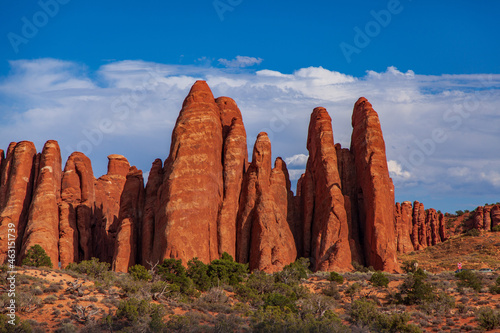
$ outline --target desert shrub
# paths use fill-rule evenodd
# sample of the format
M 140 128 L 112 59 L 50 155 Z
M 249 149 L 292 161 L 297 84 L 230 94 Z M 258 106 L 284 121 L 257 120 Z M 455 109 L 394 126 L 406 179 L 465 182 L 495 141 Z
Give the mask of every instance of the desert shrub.
M 351 297 L 351 299 L 353 299 L 355 295 L 356 295 L 361 291 L 362 287 L 359 283 L 356 282 L 349 286 L 345 292 L 345 294 Z
M 343 284 L 344 280 L 343 276 L 336 272 L 331 272 L 329 277 L 328 280 L 331 281 L 335 282 L 339 284 Z
M 374 270 L 373 267 L 366 267 L 362 265 L 355 261 L 353 261 L 352 264 L 353 267 L 356 272 L 366 273 Z
M 187 275 L 194 283 L 196 288 L 201 291 L 207 291 L 212 286 L 213 282 L 208 273 L 208 266 L 196 258 L 192 258 L 188 263 Z
M 480 235 L 481 234 L 479 230 L 474 228 L 475 229 L 471 229 L 466 232 L 465 235 L 466 236 L 476 237 Z
M 89 260 L 85 260 L 78 263 L 70 263 L 66 268 L 66 270 L 72 271 L 83 274 L 87 275 L 94 279 L 104 279 L 110 268 L 110 264 L 105 262 L 100 262 L 98 258 L 92 258 Z
M 58 298 L 54 295 L 49 295 L 51 296 L 47 296 L 43 301 L 43 303 L 48 304 L 54 304 L 57 299 L 58 301 Z
M 399 301 L 408 305 L 417 304 L 421 304 L 425 302 L 431 301 L 435 298 L 434 291 L 434 287 L 429 283 L 425 281 L 427 278 L 427 274 L 420 268 L 412 274 L 407 277 L 400 287 L 400 292 L 395 296 Z
M 491 228 L 493 229 L 490 229 L 494 232 L 500 232 L 500 224 L 498 225 L 497 225 Z
M 371 282 L 373 286 L 378 287 L 388 287 L 389 281 L 388 277 L 383 272 L 379 271 L 375 272 L 375 274 L 374 272 L 369 281 Z
M 420 305 L 420 309 L 421 309 L 430 315 L 434 314 L 438 315 L 442 315 L 449 314 L 451 309 L 455 308 L 455 298 L 452 296 L 442 292 L 437 294 L 433 299 Z
M 10 324 L 11 320 L 8 316 L 4 314 L 0 314 L 0 332 L 4 333 L 24 333 L 22 332 L 30 333 L 32 332 L 32 328 L 28 321 L 22 321 L 16 316 L 14 320 L 14 325 Z
M 193 294 L 193 283 L 191 279 L 187 275 L 186 270 L 182 264 L 182 259 L 177 260 L 172 258 L 170 259 L 165 259 L 161 265 L 157 266 L 158 272 L 162 279 L 163 280 L 178 286 L 180 291 L 181 292 L 187 294 Z
M 460 272 L 455 274 L 455 275 L 459 280 L 457 283 L 458 288 L 461 289 L 465 287 L 471 288 L 477 292 L 481 291 L 482 287 L 482 284 L 481 279 L 477 274 L 470 270 L 465 270 Z
M 25 257 L 22 262 L 23 265 L 38 267 L 42 267 L 43 266 L 52 268 L 53 266 L 50 258 L 46 253 L 45 251 L 40 245 L 36 244 L 28 249 L 28 250 Z
M 416 260 L 405 260 L 407 261 L 403 261 L 401 268 L 406 273 L 414 273 L 417 269 L 418 265 L 418 261 Z
M 286 284 L 294 284 L 299 283 L 301 279 L 307 279 L 309 273 L 310 273 L 309 267 L 310 263 L 308 258 L 298 258 L 295 262 L 285 266 L 282 271 L 274 274 L 275 278 L 277 282 L 282 282 Z
M 496 328 L 500 327 L 500 312 L 494 310 L 488 307 L 481 307 L 478 312 L 477 317 L 477 322 L 478 320 L 480 326 L 486 330 L 492 330 Z
M 341 296 L 338 289 L 337 283 L 333 281 L 332 281 L 324 288 L 323 288 L 321 292 L 325 295 L 331 297 L 332 297 L 337 300 L 341 299 Z
M 207 275 L 212 279 L 214 285 L 218 285 L 221 283 L 223 283 L 234 286 L 243 281 L 246 276 L 248 272 L 248 265 L 235 262 L 231 256 L 225 252 L 221 255 L 221 259 L 216 259 L 212 261 L 208 267 Z
M 296 312 L 296 304 L 295 306 L 296 297 L 284 295 L 280 293 L 272 292 L 274 293 L 267 294 L 264 298 L 264 308 L 270 307 L 270 306 L 274 307 L 278 307 L 284 309 L 288 309 L 294 312 Z
M 132 277 L 134 280 L 138 281 L 142 280 L 143 281 L 147 281 L 151 280 L 152 277 L 150 273 L 144 266 L 137 264 L 138 265 L 131 266 L 129 269 L 129 273 Z
M 116 313 L 117 318 L 126 319 L 131 322 L 135 322 L 139 320 L 140 317 L 143 317 L 149 314 L 151 310 L 151 305 L 148 301 L 144 300 L 140 300 L 135 298 L 131 298 L 121 301 L 118 306 Z
M 225 293 L 223 289 L 216 287 L 214 287 L 195 301 L 195 307 L 202 311 L 204 310 L 213 312 L 224 313 L 229 313 L 231 309 L 230 306 L 230 299 Z
M 498 276 L 495 282 L 495 284 L 490 286 L 489 289 L 491 293 L 495 294 L 499 294 L 500 292 L 500 276 Z
M 43 293 L 56 293 L 64 288 L 60 285 L 55 283 L 51 283 L 48 287 L 43 290 Z

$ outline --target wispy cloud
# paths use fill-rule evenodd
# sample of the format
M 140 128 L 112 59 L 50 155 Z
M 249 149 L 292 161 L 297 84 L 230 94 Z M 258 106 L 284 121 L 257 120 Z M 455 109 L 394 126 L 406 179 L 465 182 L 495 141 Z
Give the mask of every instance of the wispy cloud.
M 11 62 L 11 74 L 0 79 L 0 147 L 5 149 L 10 141 L 32 140 L 40 150 L 47 139 L 58 139 L 65 157 L 74 150 L 86 151 L 91 157 L 98 176 L 106 171 L 106 154 L 121 153 L 146 173 L 155 158 L 167 158 L 171 132 L 184 98 L 196 79 L 206 79 L 216 96 L 229 96 L 236 100 L 242 112 L 247 132 L 250 152 L 258 132 L 267 131 L 271 139 L 273 155 L 287 157 L 292 179 L 298 179 L 305 165 L 307 131 L 310 114 L 315 106 L 325 106 L 332 117 L 335 141 L 349 148 L 352 129 L 351 118 L 353 105 L 360 96 L 367 97 L 379 114 L 384 135 L 390 171 L 395 183 L 397 200 L 413 200 L 430 193 L 442 200 L 461 193 L 485 202 L 500 198 L 500 157 L 497 150 L 500 145 L 500 116 L 497 110 L 500 103 L 500 75 L 421 75 L 412 71 L 402 72 L 391 66 L 384 72 L 368 71 L 364 77 L 356 77 L 319 67 L 302 68 L 288 74 L 266 69 L 258 71 L 241 70 L 242 65 L 258 64 L 262 59 L 238 57 L 226 63 L 235 65 L 224 68 L 205 66 L 171 65 L 138 61 L 109 62 L 94 73 L 81 64 L 54 59 L 20 60 Z
M 218 61 L 220 64 L 227 67 L 236 68 L 250 67 L 252 66 L 261 64 L 263 60 L 262 58 L 258 58 L 245 56 L 241 56 L 237 55 L 235 59 L 229 60 L 221 58 Z

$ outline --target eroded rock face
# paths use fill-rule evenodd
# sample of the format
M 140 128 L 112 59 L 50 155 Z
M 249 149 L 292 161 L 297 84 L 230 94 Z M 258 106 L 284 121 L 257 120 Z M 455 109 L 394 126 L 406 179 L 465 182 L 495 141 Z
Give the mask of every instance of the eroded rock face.
M 364 258 L 359 226 L 359 212 L 357 191 L 355 163 L 353 154 L 347 148 L 342 148 L 340 144 L 336 144 L 335 146 L 337 154 L 338 169 L 341 182 L 341 187 L 344 198 L 344 204 L 347 216 L 349 233 L 349 241 L 351 252 L 352 261 L 355 261 L 364 266 Z
M 482 230 L 484 229 L 484 219 L 483 208 L 484 207 L 480 206 L 476 208 L 473 219 L 473 226 L 475 229 Z
M 308 134 L 307 147 L 309 154 L 306 171 L 312 181 L 314 190 L 314 204 L 310 235 L 311 233 L 311 255 L 313 263 L 313 269 L 325 271 L 350 269 L 352 260 L 349 239 L 348 221 L 344 203 L 344 196 L 341 189 L 341 182 L 338 171 L 337 155 L 333 139 L 333 132 L 330 117 L 325 108 L 315 108 L 311 115 Z
M 120 202 L 127 178 L 127 172 L 125 170 L 131 168 L 128 161 L 124 156 L 112 154 L 108 156 L 108 169 L 107 174 L 102 176 L 95 181 L 95 204 L 94 215 L 95 223 L 92 227 L 92 234 L 97 241 L 93 242 L 92 253 L 101 260 L 109 263 L 113 263 L 117 233 L 120 223 L 119 217 L 120 207 Z
M 485 231 L 491 231 L 491 206 L 485 206 L 483 209 L 483 217 L 484 215 L 483 223 L 483 227 Z
M 396 202 L 395 221 L 395 229 L 397 240 L 397 251 L 401 253 L 408 253 L 414 251 L 414 247 L 411 238 L 413 227 L 413 213 L 412 202 L 406 201 L 401 204 Z
M 61 201 L 59 204 L 59 249 L 61 266 L 64 268 L 70 263 L 90 259 L 92 255 L 92 232 L 91 228 L 93 219 L 93 213 L 95 198 L 94 184 L 95 180 L 93 173 L 90 159 L 82 153 L 78 152 L 74 152 L 69 157 L 66 163 L 62 177 L 61 192 Z
M 139 242 L 140 229 L 141 225 L 145 194 L 143 178 L 141 170 L 137 170 L 136 167 L 131 167 L 126 177 L 126 181 L 120 199 L 120 208 L 118 218 L 118 229 L 116 235 L 116 240 L 114 246 L 114 254 L 112 264 L 113 270 L 119 272 L 128 272 L 128 268 L 138 263 L 138 249 L 142 246 Z
M 428 241 L 428 245 L 435 245 L 441 242 L 441 239 L 439 231 L 439 215 L 441 215 L 436 212 L 436 210 L 432 208 L 428 210 L 426 218 L 426 223 L 428 227 L 429 225 L 430 232 L 428 236 L 428 240 L 430 239 L 430 242 Z
M 24 236 L 20 259 L 22 260 L 30 248 L 37 244 L 41 246 L 50 258 L 54 268 L 58 267 L 59 257 L 59 213 L 58 204 L 61 199 L 61 185 L 62 171 L 61 167 L 62 163 L 59 145 L 56 141 L 51 140 L 46 143 L 41 154 L 37 181 L 29 211 L 28 220 Z
M 15 229 L 15 247 L 16 253 L 19 253 L 21 246 L 27 221 L 34 180 L 34 161 L 36 154 L 36 150 L 34 144 L 28 141 L 22 141 L 18 143 L 11 143 L 3 166 L 2 175 L 2 201 L 0 215 L 0 263 L 4 263 L 7 258 L 8 250 L 13 248 L 13 239 L 8 239 L 9 234 L 8 229 Z M 16 259 L 19 260 L 19 255 Z
M 491 217 L 491 228 L 493 228 L 499 225 L 500 225 L 500 205 L 496 204 L 498 205 L 494 205 L 491 209 L 490 215 Z
M 387 271 L 397 271 L 396 246 L 393 223 L 394 219 L 394 188 L 388 170 L 384 141 L 378 115 L 367 100 L 362 97 L 355 103 L 352 119 L 353 131 L 351 141 L 351 151 L 355 156 L 356 172 L 359 192 L 362 197 L 363 209 L 365 217 L 364 231 L 365 249 L 365 259 L 368 265 L 372 265 L 375 269 Z
M 220 256 L 225 251 L 234 258 L 236 257 L 236 221 L 238 212 L 241 189 L 243 177 L 247 161 L 248 152 L 247 151 L 246 132 L 243 123 L 241 113 L 236 104 L 232 99 L 225 97 L 220 97 L 215 100 L 220 110 L 223 139 L 223 150 L 222 154 L 223 164 L 223 197 L 222 206 L 218 215 L 217 223 L 218 243 L 218 252 Z
M 163 181 L 163 173 L 162 162 L 160 159 L 156 159 L 153 163 L 149 173 L 148 179 L 145 191 L 145 200 L 143 217 L 141 235 L 141 264 L 149 269 L 150 266 L 155 264 L 152 257 L 154 243 L 153 243 L 155 232 L 156 212 L 158 204 L 158 191 Z
M 288 176 L 283 174 L 286 167 L 281 159 L 276 159 L 275 168 L 271 170 L 271 143 L 266 133 L 260 133 L 254 146 L 252 162 L 246 174 L 240 204 L 240 214 L 238 218 L 238 228 L 237 257 L 240 262 L 249 262 L 249 270 L 260 270 L 270 273 L 281 270 L 296 259 L 297 255 L 294 238 L 287 220 L 288 212 L 288 206 L 290 202 L 289 190 L 290 186 Z
M 205 81 L 197 81 L 186 98 L 176 123 L 172 136 L 170 155 L 165 163 L 164 174 L 164 180 L 159 192 L 160 200 L 158 214 L 158 227 L 155 231 L 155 255 L 156 259 L 167 258 L 177 258 L 182 259 L 184 263 L 195 257 L 206 263 L 218 257 L 218 247 L 217 222 L 219 210 L 223 199 L 222 134 L 222 127 L 220 117 L 220 111 L 208 86 Z

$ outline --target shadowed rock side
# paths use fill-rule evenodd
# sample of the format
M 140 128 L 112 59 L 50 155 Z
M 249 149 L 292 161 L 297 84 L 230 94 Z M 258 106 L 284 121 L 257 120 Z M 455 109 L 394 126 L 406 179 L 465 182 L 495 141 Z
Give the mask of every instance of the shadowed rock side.
M 336 144 L 335 146 L 337 154 L 338 170 L 341 181 L 341 187 L 344 198 L 344 204 L 347 216 L 349 235 L 349 245 L 350 245 L 352 261 L 358 262 L 359 264 L 364 265 L 364 258 L 359 227 L 360 223 L 359 216 L 359 212 L 357 192 L 356 175 L 354 156 L 348 149 L 342 148 L 340 144 Z
M 93 173 L 90 159 L 82 153 L 78 152 L 74 152 L 69 157 L 66 163 L 62 177 L 61 192 L 61 201 L 59 204 L 59 249 L 61 266 L 64 268 L 71 262 L 77 262 L 81 260 L 87 260 L 91 258 L 92 240 L 91 228 L 93 219 L 93 213 L 95 198 L 94 184 L 95 180 Z
M 151 168 L 149 174 L 145 191 L 145 199 L 141 235 L 141 264 L 149 269 L 153 265 L 154 265 L 152 256 L 153 250 L 153 243 L 155 232 L 156 213 L 158 202 L 157 195 L 163 180 L 163 173 L 162 162 L 160 159 L 156 159 L 153 163 Z
M 338 171 L 337 156 L 333 138 L 333 132 L 330 117 L 325 108 L 315 108 L 311 115 L 308 134 L 307 145 L 309 156 L 306 167 L 306 178 L 312 182 L 313 194 L 313 207 L 307 209 L 313 213 L 310 225 L 308 220 L 304 224 L 304 228 L 312 228 L 304 231 L 304 237 L 310 233 L 310 246 L 307 239 L 304 245 L 304 249 L 309 246 L 314 270 L 320 270 L 325 271 L 350 269 L 352 260 L 349 239 L 348 222 L 344 202 L 344 197 L 341 190 L 341 183 Z
M 498 204 L 493 206 L 490 213 L 491 217 L 491 228 L 493 228 L 499 225 L 500 225 L 500 204 L 499 206 Z
M 107 174 L 100 177 L 95 183 L 95 204 L 94 217 L 95 223 L 92 227 L 92 235 L 96 241 L 93 242 L 93 249 L 92 253 L 102 261 L 112 263 L 115 249 L 115 245 L 119 222 L 120 202 L 127 178 L 126 179 L 130 166 L 128 160 L 121 155 L 112 154 L 108 156 L 108 169 Z
M 223 194 L 222 163 L 222 129 L 219 109 L 207 84 L 203 81 L 197 81 L 191 89 L 183 104 L 172 135 L 170 154 L 165 163 L 164 172 L 164 180 L 159 192 L 158 226 L 155 230 L 155 256 L 156 260 L 163 258 L 175 258 L 182 259 L 184 263 L 195 257 L 206 263 L 218 258 L 217 227 L 217 220 Z
M 376 270 L 393 271 L 399 270 L 396 257 L 396 241 L 394 233 L 394 188 L 388 172 L 384 141 L 378 115 L 367 100 L 362 97 L 355 103 L 352 119 L 353 131 L 351 141 L 351 150 L 355 160 L 358 189 L 365 218 L 362 228 L 364 232 L 364 244 L 366 264 L 373 266 Z
M 59 213 L 58 204 L 61 198 L 61 180 L 62 176 L 60 147 L 56 141 L 51 140 L 46 142 L 41 155 L 38 175 L 32 201 L 30 206 L 28 220 L 24 235 L 20 258 L 21 262 L 25 256 L 27 251 L 33 246 L 37 244 L 43 247 L 49 257 L 54 267 L 58 267 L 59 257 Z
M 112 264 L 112 270 L 119 272 L 128 272 L 128 268 L 138 263 L 137 253 L 141 246 L 139 240 L 140 230 L 143 210 L 145 193 L 142 172 L 135 167 L 131 167 L 126 177 L 126 181 L 120 199 L 120 208 L 118 218 L 118 229 L 116 235 L 116 241 L 114 245 L 114 252 Z
M 20 250 L 25 228 L 27 223 L 29 207 L 31 202 L 34 179 L 34 161 L 36 154 L 36 150 L 33 142 L 24 141 L 17 143 L 10 143 L 6 158 L 4 162 L 1 178 L 2 188 L 2 203 L 0 203 L 0 263 L 4 263 L 7 258 L 8 250 L 12 248 L 12 242 L 15 241 L 15 245 L 16 255 Z M 7 229 L 15 229 L 15 239 L 9 239 L 9 234 L 14 235 Z M 20 257 L 16 256 L 17 260 Z
M 497 205 L 481 206 L 477 207 L 474 212 L 473 217 L 473 228 L 483 231 L 491 231 L 495 227 L 500 224 L 500 205 L 496 204 Z
M 397 251 L 401 253 L 408 253 L 414 251 L 414 247 L 411 238 L 413 227 L 413 215 L 412 202 L 406 201 L 401 204 L 396 202 L 395 221 L 395 230 L 397 242 Z
M 218 252 L 220 256 L 225 251 L 234 258 L 236 257 L 236 225 L 242 181 L 248 156 L 246 137 L 246 132 L 243 123 L 241 113 L 236 104 L 232 99 L 225 97 L 216 98 L 216 102 L 220 110 L 223 140 L 223 149 L 222 153 L 223 165 L 223 199 L 217 222 L 218 246 Z
M 284 163 L 281 159 L 276 160 L 275 168 L 271 171 L 271 143 L 266 133 L 260 133 L 255 142 L 251 164 L 246 174 L 241 196 L 237 227 L 237 260 L 243 263 L 249 262 L 249 269 L 270 272 L 282 270 L 284 266 L 294 261 L 297 256 L 294 239 L 287 220 L 288 212 L 288 190 L 286 182 L 288 176 L 283 175 Z

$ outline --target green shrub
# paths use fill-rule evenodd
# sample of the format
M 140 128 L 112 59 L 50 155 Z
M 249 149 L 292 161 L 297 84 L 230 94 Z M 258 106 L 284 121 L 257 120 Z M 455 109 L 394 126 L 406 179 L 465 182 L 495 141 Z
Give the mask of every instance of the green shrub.
M 290 310 L 295 312 L 296 308 L 295 304 L 296 298 L 294 297 L 285 296 L 285 295 L 278 293 L 274 292 L 270 294 L 269 294 L 264 297 L 264 308 L 266 308 L 270 306 L 275 307 L 279 307 L 284 309 L 286 308 Z
M 500 224 L 498 225 L 497 225 L 491 228 L 493 229 L 490 229 L 494 232 L 500 232 Z
M 494 285 L 491 285 L 489 288 L 490 292 L 494 294 L 500 294 L 500 276 L 498 276 Z
M 343 276 L 336 272 L 331 272 L 329 277 L 328 280 L 331 281 L 335 282 L 339 284 L 343 284 L 344 280 Z
M 110 264 L 105 262 L 100 262 L 98 258 L 93 257 L 91 260 L 85 260 L 78 263 L 70 263 L 66 268 L 66 270 L 70 270 L 79 273 L 87 275 L 92 278 L 97 279 L 104 279 L 110 268 Z
M 416 260 L 408 260 L 403 262 L 401 267 L 405 273 L 413 273 L 417 270 L 418 266 L 418 261 Z
M 496 328 L 500 327 L 500 312 L 499 312 L 487 307 L 481 307 L 478 312 L 477 321 L 478 321 L 480 326 L 486 330 L 492 330 Z
M 22 332 L 30 333 L 32 332 L 32 328 L 28 321 L 22 321 L 16 316 L 14 320 L 14 325 L 10 324 L 11 320 L 8 316 L 4 314 L 0 314 L 0 332 L 4 333 L 24 333 Z
M 172 258 L 170 259 L 165 259 L 161 265 L 157 266 L 158 272 L 162 279 L 163 280 L 178 286 L 181 292 L 190 295 L 194 294 L 193 284 L 192 280 L 187 276 L 186 270 L 182 264 L 182 259 L 177 260 Z
M 150 308 L 150 304 L 145 300 L 139 300 L 135 298 L 130 298 L 119 302 L 117 310 L 115 315 L 119 318 L 124 318 L 131 322 L 135 322 L 139 320 L 140 317 L 144 317 L 145 315 L 149 314 Z
M 472 229 L 468 230 L 465 234 L 465 236 L 470 236 L 475 237 L 480 236 L 481 232 L 477 229 L 473 228 L 475 229 Z
M 231 256 L 225 252 L 222 255 L 221 259 L 217 259 L 212 261 L 208 267 L 207 275 L 212 279 L 214 285 L 218 285 L 221 283 L 223 283 L 234 286 L 243 281 L 246 276 L 248 272 L 248 265 L 235 262 Z
M 477 292 L 481 291 L 482 287 L 482 285 L 481 278 L 475 273 L 470 270 L 465 270 L 460 272 L 455 274 L 455 275 L 459 280 L 457 283 L 458 288 L 461 289 L 465 287 L 471 288 Z
M 151 280 L 152 276 L 149 272 L 144 266 L 138 264 L 129 268 L 129 273 L 133 278 L 134 280 L 139 281 L 147 281 Z
M 42 267 L 43 266 L 52 268 L 53 266 L 50 257 L 46 254 L 45 250 L 39 245 L 37 244 L 29 248 L 28 250 L 25 257 L 22 262 L 23 265 L 38 267 Z
M 416 304 L 420 304 L 431 301 L 435 298 L 434 287 L 429 283 L 424 281 L 427 279 L 427 274 L 423 270 L 419 268 L 404 281 L 400 287 L 400 293 L 395 296 L 402 302 L 408 305 Z
M 188 263 L 187 276 L 191 278 L 197 289 L 201 291 L 207 291 L 214 284 L 211 278 L 208 274 L 208 266 L 196 258 L 192 258 Z
M 287 284 L 295 284 L 299 283 L 301 279 L 307 279 L 308 275 L 310 272 L 309 268 L 310 264 L 309 259 L 305 258 L 298 258 L 295 262 L 285 266 L 282 271 L 274 274 L 276 282 L 281 282 Z
M 345 294 L 351 297 L 351 299 L 353 299 L 355 295 L 359 293 L 361 291 L 362 287 L 358 282 L 356 282 L 349 286 L 345 292 Z
M 373 286 L 378 287 L 388 287 L 389 281 L 388 277 L 383 272 L 379 271 L 375 272 L 375 274 L 374 272 L 369 281 L 371 282 Z

